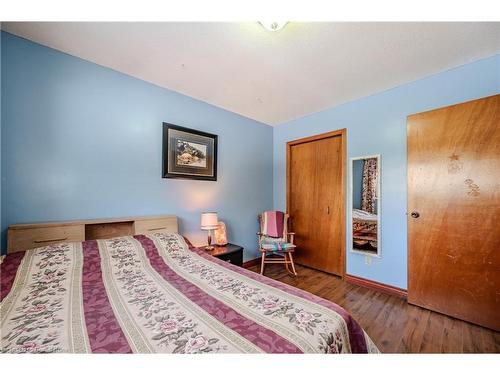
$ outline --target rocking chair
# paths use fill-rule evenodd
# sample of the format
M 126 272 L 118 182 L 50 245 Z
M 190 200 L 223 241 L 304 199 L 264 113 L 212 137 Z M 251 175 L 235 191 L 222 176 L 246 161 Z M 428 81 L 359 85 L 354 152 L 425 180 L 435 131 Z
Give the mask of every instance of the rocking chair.
M 261 274 L 264 273 L 265 264 L 277 263 L 284 264 L 287 271 L 291 276 L 298 276 L 295 268 L 292 254 L 296 246 L 294 243 L 294 232 L 289 232 L 287 227 L 289 215 L 279 211 L 266 211 L 259 215 L 260 230 L 257 234 L 258 238 L 259 248 L 261 252 Z

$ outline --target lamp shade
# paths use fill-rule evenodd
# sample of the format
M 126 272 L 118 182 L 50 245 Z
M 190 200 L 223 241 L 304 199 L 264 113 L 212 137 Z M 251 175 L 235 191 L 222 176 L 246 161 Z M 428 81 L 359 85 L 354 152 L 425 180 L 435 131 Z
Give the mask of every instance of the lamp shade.
M 206 212 L 201 214 L 201 229 L 207 230 L 216 229 L 218 226 L 218 220 L 217 213 L 215 212 Z

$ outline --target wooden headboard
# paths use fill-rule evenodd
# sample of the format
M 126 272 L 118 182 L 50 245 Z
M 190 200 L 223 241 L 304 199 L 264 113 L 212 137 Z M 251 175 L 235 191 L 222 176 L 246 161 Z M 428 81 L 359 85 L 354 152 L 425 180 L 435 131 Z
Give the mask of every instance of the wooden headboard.
M 178 226 L 177 217 L 172 215 L 166 216 L 132 217 L 105 219 L 79 220 L 77 221 L 55 222 L 11 225 L 8 229 L 7 246 L 7 252 L 10 253 L 27 250 L 51 244 L 63 242 L 75 242 L 98 239 L 104 239 L 128 235 L 145 234 L 159 232 L 178 233 Z

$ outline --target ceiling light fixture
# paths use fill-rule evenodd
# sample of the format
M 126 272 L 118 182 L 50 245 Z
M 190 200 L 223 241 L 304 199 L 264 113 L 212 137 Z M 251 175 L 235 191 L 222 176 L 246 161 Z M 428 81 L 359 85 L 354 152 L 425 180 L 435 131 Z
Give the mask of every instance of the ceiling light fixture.
M 270 31 L 278 31 L 284 27 L 288 22 L 289 21 L 273 21 L 269 22 L 265 21 L 259 21 L 260 24 L 266 29 Z

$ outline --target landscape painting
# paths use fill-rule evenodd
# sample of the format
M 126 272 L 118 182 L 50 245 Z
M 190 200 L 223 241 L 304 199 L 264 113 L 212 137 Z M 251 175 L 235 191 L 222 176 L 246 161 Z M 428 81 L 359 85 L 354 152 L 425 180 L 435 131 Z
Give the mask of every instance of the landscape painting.
M 206 163 L 207 145 L 199 144 L 182 140 L 177 140 L 176 159 L 176 163 L 179 165 L 198 167 L 202 168 L 206 168 Z
M 163 123 L 163 170 L 162 177 L 167 178 L 179 178 L 217 181 L 217 135 L 212 134 L 167 123 Z

